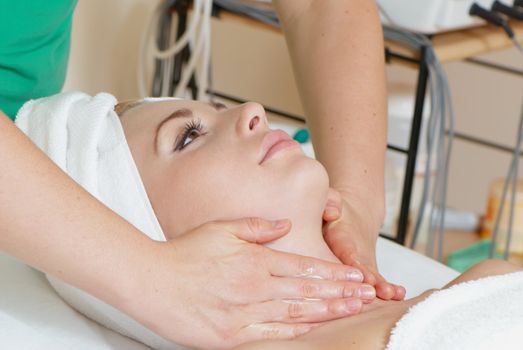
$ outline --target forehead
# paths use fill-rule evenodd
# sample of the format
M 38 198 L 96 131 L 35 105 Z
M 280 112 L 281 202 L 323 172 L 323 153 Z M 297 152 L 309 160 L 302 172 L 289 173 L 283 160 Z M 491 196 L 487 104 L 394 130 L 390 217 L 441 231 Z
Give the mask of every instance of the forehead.
M 139 126 L 145 128 L 157 125 L 165 118 L 175 111 L 182 109 L 189 109 L 197 114 L 198 112 L 213 113 L 218 109 L 221 109 L 225 107 L 224 105 L 187 100 L 169 100 L 167 101 L 156 101 L 152 102 L 146 101 L 138 101 L 126 103 L 122 106 L 117 106 L 115 109 L 120 115 L 122 123 L 127 126 Z

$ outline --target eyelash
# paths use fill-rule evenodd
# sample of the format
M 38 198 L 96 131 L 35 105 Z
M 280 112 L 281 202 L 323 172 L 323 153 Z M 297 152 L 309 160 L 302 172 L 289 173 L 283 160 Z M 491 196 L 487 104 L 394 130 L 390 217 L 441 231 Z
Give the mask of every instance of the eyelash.
M 180 137 L 178 137 L 179 141 L 177 141 L 175 146 L 174 151 L 181 151 L 191 143 L 198 137 L 205 135 L 204 128 L 203 124 L 202 124 L 201 120 L 192 120 L 186 124 L 182 133 Z M 192 139 L 189 143 L 185 144 L 187 138 L 192 135 L 195 131 L 198 135 Z

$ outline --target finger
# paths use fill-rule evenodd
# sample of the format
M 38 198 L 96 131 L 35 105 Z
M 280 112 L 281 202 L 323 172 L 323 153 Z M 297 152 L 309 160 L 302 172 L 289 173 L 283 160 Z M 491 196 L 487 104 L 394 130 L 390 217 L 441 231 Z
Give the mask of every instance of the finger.
M 335 189 L 329 188 L 327 200 L 323 214 L 323 219 L 326 221 L 334 221 L 338 219 L 341 215 L 342 206 L 342 202 L 341 195 Z
M 226 229 L 240 239 L 253 243 L 266 243 L 282 237 L 290 231 L 291 226 L 291 222 L 287 219 L 271 221 L 255 217 L 251 217 L 232 221 L 213 222 L 214 225 L 224 226 Z
M 313 329 L 319 326 L 318 324 L 309 324 L 305 323 L 301 324 L 271 323 L 260 323 L 256 324 L 252 324 L 241 329 L 237 337 L 241 343 L 263 340 L 286 340 L 293 339 L 308 332 Z
M 274 300 L 262 303 L 249 305 L 244 310 L 249 317 L 253 317 L 259 323 L 271 322 L 298 323 L 324 322 L 356 314 L 360 312 L 363 304 L 361 300 L 357 298 L 346 298 L 344 299 L 322 300 Z
M 383 280 L 384 282 L 383 278 L 380 279 L 381 276 L 376 274 L 369 268 L 365 265 L 361 264 L 358 260 L 354 259 L 353 260 L 353 264 L 352 262 L 351 266 L 358 268 L 362 273 L 364 277 L 363 282 L 367 283 L 371 285 L 375 285 Z
M 330 280 L 344 280 L 360 282 L 363 281 L 363 275 L 359 270 L 353 267 L 309 257 L 301 256 L 293 254 L 272 251 L 268 261 L 268 267 L 269 271 L 273 276 L 286 277 L 307 277 L 320 278 Z
M 386 300 L 397 300 L 399 301 L 404 299 L 406 292 L 405 288 L 401 286 L 395 285 L 386 281 L 380 274 L 365 266 L 360 264 L 355 264 L 355 267 L 359 268 L 362 272 L 364 276 L 363 282 L 371 285 L 375 287 L 376 291 L 376 296 L 381 299 Z
M 337 299 L 353 297 L 359 298 L 370 301 L 376 297 L 376 291 L 374 287 L 370 285 L 357 282 L 337 281 L 324 280 L 305 278 L 276 278 L 272 284 L 268 289 L 269 293 L 267 298 L 274 299 Z
M 393 285 L 384 281 L 383 282 L 379 282 L 375 285 L 377 297 L 384 300 L 392 300 L 396 293 L 395 289 Z
M 381 299 L 386 300 L 403 300 L 406 293 L 405 288 L 388 282 L 382 275 L 376 272 L 369 268 L 363 267 L 359 267 L 363 272 L 365 277 L 364 282 L 370 284 L 374 286 L 376 290 L 376 296 Z M 367 278 L 369 274 L 374 275 L 375 283 L 373 284 L 371 280 Z
M 358 260 L 356 255 L 352 253 L 349 253 L 349 250 L 346 250 L 339 254 L 338 256 L 342 263 L 346 265 L 351 266 L 357 269 L 362 273 L 363 277 L 363 282 L 371 285 L 375 285 L 379 280 L 374 272 L 369 268 Z
M 395 285 L 394 284 L 395 293 L 395 297 L 394 295 L 393 300 L 397 300 L 400 301 L 404 299 L 406 294 L 406 290 L 403 286 Z

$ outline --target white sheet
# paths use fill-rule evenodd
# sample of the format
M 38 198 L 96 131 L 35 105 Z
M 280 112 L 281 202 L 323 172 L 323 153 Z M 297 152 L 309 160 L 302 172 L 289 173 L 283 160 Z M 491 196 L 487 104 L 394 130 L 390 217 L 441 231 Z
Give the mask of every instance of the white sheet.
M 75 311 L 62 301 L 52 289 L 42 274 L 24 265 L 5 255 L 0 254 L 0 348 L 4 350 L 14 349 L 19 350 L 47 349 L 60 350 L 107 350 L 111 349 L 140 350 L 149 348 L 96 324 Z M 408 296 L 414 296 L 427 289 L 441 287 L 455 277 L 458 273 L 426 257 L 393 243 L 380 238 L 377 245 L 378 262 L 381 272 L 392 281 L 406 285 Z

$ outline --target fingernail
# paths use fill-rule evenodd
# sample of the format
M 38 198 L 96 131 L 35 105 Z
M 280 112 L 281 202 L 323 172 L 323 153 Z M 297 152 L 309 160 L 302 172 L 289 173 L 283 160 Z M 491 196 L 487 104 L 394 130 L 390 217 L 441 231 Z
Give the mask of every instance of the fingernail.
M 283 220 L 279 220 L 275 221 L 274 226 L 275 229 L 277 230 L 281 230 L 287 228 L 289 225 L 289 220 L 285 219 L 281 219 Z
M 373 299 L 376 297 L 376 293 L 375 288 L 369 285 L 361 285 L 357 290 L 356 295 L 363 299 Z
M 359 271 L 357 270 L 352 270 L 347 273 L 347 278 L 349 281 L 362 282 L 364 278 L 363 274 Z
M 340 214 L 339 210 L 337 208 L 333 207 L 330 207 L 326 209 L 326 214 L 329 216 L 334 217 L 338 217 Z
M 347 299 L 345 302 L 346 311 L 350 314 L 358 313 L 361 309 L 362 305 L 361 301 L 358 299 Z

